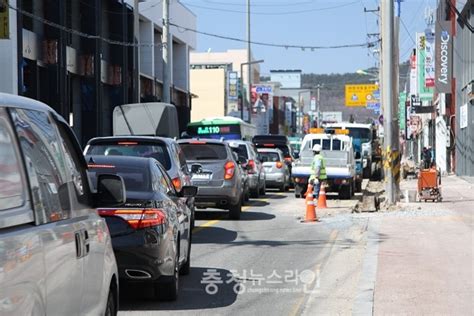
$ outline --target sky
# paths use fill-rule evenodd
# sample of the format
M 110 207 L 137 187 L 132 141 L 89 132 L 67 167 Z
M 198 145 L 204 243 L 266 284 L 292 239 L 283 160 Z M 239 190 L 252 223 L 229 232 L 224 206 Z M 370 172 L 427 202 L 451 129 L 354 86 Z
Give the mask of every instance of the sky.
M 251 41 L 289 45 L 312 46 L 325 46 L 368 43 L 367 33 L 379 33 L 377 22 L 379 13 L 364 12 L 364 7 L 369 10 L 376 9 L 380 4 L 379 0 L 251 0 Z M 373 53 L 366 47 L 321 50 L 278 48 L 252 45 L 252 54 L 255 59 L 264 59 L 265 63 L 261 64 L 261 75 L 268 75 L 271 69 L 300 69 L 305 73 L 336 73 L 353 72 L 375 66 L 377 60 Z M 179 0 L 197 15 L 197 30 L 210 33 L 243 39 L 246 39 L 246 0 Z M 408 59 L 410 50 L 414 46 L 415 32 L 425 31 L 426 23 L 424 18 L 426 6 L 435 10 L 436 0 L 403 0 L 401 8 L 401 18 L 405 26 L 400 26 L 400 53 L 402 61 Z M 246 48 L 246 43 L 236 42 L 198 34 L 197 39 L 197 51 L 224 51 L 228 49 Z M 370 41 L 377 39 L 373 36 Z

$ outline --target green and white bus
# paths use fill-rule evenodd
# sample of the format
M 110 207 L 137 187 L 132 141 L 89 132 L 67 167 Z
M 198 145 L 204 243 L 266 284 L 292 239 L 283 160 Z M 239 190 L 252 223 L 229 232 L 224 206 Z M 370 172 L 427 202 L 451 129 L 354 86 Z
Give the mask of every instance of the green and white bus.
M 218 139 L 223 138 L 226 140 L 246 140 L 251 141 L 253 136 L 257 133 L 256 127 L 238 118 L 227 116 L 223 117 L 215 117 L 189 123 L 187 127 L 187 133 L 190 137 L 197 138 L 203 138 Z

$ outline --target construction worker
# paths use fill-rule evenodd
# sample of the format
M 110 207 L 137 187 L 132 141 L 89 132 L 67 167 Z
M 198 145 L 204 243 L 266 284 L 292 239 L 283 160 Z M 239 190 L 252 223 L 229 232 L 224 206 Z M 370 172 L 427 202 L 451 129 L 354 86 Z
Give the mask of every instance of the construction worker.
M 326 170 L 326 166 L 324 158 L 321 154 L 321 145 L 315 144 L 312 149 L 314 156 L 311 166 L 311 175 L 309 179 L 309 183 L 313 185 L 314 191 L 314 199 L 319 199 L 319 194 L 321 183 L 327 179 Z

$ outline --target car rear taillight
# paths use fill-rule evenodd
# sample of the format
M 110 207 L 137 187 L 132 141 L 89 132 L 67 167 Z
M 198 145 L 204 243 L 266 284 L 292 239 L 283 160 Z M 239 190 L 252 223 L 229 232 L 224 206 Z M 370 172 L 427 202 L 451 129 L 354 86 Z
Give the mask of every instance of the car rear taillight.
M 145 209 L 98 209 L 99 215 L 104 217 L 111 216 L 115 216 L 119 217 L 123 219 L 134 229 L 139 229 L 149 227 L 158 226 L 164 224 L 166 220 L 166 215 L 162 210 L 151 208 Z
M 128 141 L 123 141 L 116 143 L 119 145 L 129 146 L 138 145 L 138 142 Z
M 228 161 L 224 166 L 224 172 L 225 170 L 224 178 L 225 180 L 229 180 L 233 178 L 235 171 L 235 163 L 231 161 Z
M 275 145 L 273 144 L 263 144 L 264 147 L 275 147 Z
M 182 183 L 180 178 L 179 177 L 175 177 L 177 178 L 172 179 L 172 182 L 174 186 L 177 191 L 180 191 L 182 187 Z
M 280 169 L 283 167 L 283 163 L 279 161 L 276 162 L 276 166 L 279 170 Z
M 250 169 L 248 171 L 249 174 L 255 174 L 256 172 L 256 165 L 254 160 L 249 160 L 248 162 L 248 166 L 250 166 Z

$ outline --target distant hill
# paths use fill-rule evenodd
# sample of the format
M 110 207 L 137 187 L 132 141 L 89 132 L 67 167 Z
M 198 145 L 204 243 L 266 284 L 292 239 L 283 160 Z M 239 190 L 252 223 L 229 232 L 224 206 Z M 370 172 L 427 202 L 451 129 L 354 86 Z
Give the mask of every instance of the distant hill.
M 330 74 L 302 74 L 302 88 L 312 89 L 319 84 L 323 86 L 320 90 L 321 107 L 321 111 L 338 111 L 343 112 L 343 119 L 348 121 L 351 115 L 352 114 L 356 122 L 370 122 L 378 117 L 373 111 L 362 107 L 346 107 L 344 103 L 344 88 L 346 84 L 355 84 L 372 83 L 374 82 L 369 80 L 370 76 L 357 74 L 358 73 Z M 400 83 L 401 90 L 403 90 L 406 78 L 405 78 L 408 71 L 409 63 L 407 62 L 400 65 L 400 72 L 401 76 Z M 364 70 L 370 72 L 377 72 L 376 68 Z M 267 81 L 270 79 L 262 77 L 261 81 Z

